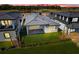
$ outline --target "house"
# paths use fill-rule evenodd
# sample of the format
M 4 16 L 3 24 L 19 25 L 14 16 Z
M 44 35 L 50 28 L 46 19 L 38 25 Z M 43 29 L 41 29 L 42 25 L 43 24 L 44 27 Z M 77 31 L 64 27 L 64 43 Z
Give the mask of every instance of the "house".
M 27 34 L 33 34 L 46 33 L 57 32 L 58 30 L 59 24 L 53 21 L 53 20 L 46 16 L 42 15 L 41 15 L 38 13 L 32 13 L 27 16 L 26 17 L 26 26 Z
M 54 18 L 56 22 L 60 24 L 59 28 L 63 31 L 69 35 L 70 35 L 71 32 L 75 32 L 79 33 L 79 12 L 54 12 L 52 15 L 53 19 Z
M 20 37 L 21 23 L 21 17 L 20 13 L 16 12 L 0 12 L 0 41 L 11 41 L 13 45 L 16 45 L 16 41 L 18 44 L 19 37 Z

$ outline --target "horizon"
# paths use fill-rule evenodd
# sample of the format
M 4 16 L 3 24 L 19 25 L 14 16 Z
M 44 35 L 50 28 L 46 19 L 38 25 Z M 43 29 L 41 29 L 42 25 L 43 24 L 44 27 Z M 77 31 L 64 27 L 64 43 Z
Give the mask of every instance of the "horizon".
M 54 6 L 67 7 L 79 7 L 79 4 L 7 4 L 7 5 L 20 6 Z M 2 4 L 0 5 L 4 5 L 6 4 Z

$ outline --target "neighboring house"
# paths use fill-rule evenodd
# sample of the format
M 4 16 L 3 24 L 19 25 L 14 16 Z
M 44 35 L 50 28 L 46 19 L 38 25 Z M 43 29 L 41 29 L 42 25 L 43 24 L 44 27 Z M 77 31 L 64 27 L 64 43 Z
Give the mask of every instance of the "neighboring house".
M 50 14 L 50 12 L 41 12 L 38 14 L 45 16 L 51 15 Z
M 72 32 L 79 32 L 79 12 L 54 12 L 52 15 L 52 16 L 55 20 L 57 22 L 61 25 L 58 27 L 66 33 L 69 34 Z
M 0 41 L 12 41 L 12 44 L 15 44 L 14 41 L 17 41 L 19 38 L 21 27 L 21 15 L 17 12 L 0 12 Z
M 48 17 L 43 15 L 39 15 L 39 13 L 32 13 L 27 16 L 26 17 L 26 26 L 27 34 L 33 34 L 46 33 L 57 32 L 58 30 L 59 24 L 55 22 L 51 19 Z

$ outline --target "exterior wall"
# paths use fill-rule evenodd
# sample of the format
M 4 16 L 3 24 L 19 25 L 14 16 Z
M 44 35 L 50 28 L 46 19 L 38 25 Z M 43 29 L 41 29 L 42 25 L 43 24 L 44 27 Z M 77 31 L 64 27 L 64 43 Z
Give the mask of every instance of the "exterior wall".
M 70 35 L 71 32 L 75 32 L 75 29 L 70 29 L 69 27 L 68 32 L 69 37 Z
M 65 25 L 64 29 L 64 33 L 67 33 L 68 29 Z
M 71 32 L 75 32 L 75 29 L 71 29 Z
M 44 33 L 43 28 L 43 26 L 38 25 L 40 26 L 35 25 L 37 26 L 32 25 L 34 26 L 26 26 L 27 34 L 35 34 Z
M 18 22 L 17 29 L 18 27 L 18 32 L 20 32 L 22 25 L 21 27 L 20 19 L 18 19 L 17 24 Z
M 4 32 L 0 32 L 0 41 L 12 41 L 10 40 L 13 39 L 11 40 L 16 40 L 17 39 L 16 36 L 16 32 L 14 31 L 2 31 Z M 11 39 L 7 39 L 5 39 L 4 34 L 5 33 L 9 33 L 10 35 Z
M 42 26 L 29 26 L 29 30 L 39 29 L 43 29 Z
M 54 26 L 44 26 L 44 32 L 46 33 L 57 32 L 58 31 L 58 27 Z
M 28 26 L 26 27 L 27 31 L 27 34 L 31 34 L 29 32 L 29 30 L 32 30 L 43 29 L 44 33 L 48 33 L 57 32 L 58 30 L 58 26 Z

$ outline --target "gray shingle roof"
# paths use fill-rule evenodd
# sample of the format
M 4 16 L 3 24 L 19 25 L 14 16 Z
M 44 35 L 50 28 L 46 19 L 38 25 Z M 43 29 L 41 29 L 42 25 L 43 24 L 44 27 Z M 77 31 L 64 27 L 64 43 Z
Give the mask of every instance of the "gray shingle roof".
M 28 23 L 34 19 L 37 15 L 38 14 L 32 13 L 30 15 L 26 16 L 26 23 Z
M 20 17 L 21 15 L 19 13 L 15 12 L 0 12 L 0 19 L 15 19 Z
M 47 22 L 47 24 L 52 25 L 60 25 L 57 23 L 53 21 L 55 20 L 48 18 L 50 17 L 39 15 L 41 16 L 39 16 L 42 20 Z
M 71 17 L 79 17 L 79 12 L 56 12 L 54 13 L 62 16 Z
M 51 19 L 49 17 L 36 14 L 31 14 L 30 16 L 29 14 L 26 18 L 26 25 L 59 25 L 59 24 L 55 22 Z
M 8 12 L 7 14 L 16 19 L 17 18 L 21 18 L 21 14 L 17 12 Z
M 72 23 L 66 26 L 68 26 L 68 27 L 73 29 L 74 28 L 79 28 L 79 23 Z

